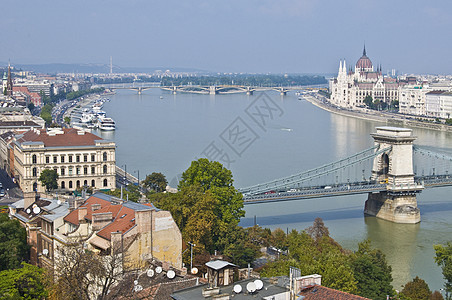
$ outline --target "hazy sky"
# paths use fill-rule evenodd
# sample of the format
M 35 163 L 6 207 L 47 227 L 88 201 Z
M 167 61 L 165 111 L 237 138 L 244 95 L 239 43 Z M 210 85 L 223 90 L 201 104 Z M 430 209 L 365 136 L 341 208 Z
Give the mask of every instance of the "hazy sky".
M 0 61 L 11 59 L 12 63 L 108 63 L 111 55 L 115 65 L 134 67 L 185 67 L 224 72 L 323 73 L 336 72 L 341 58 L 345 58 L 348 65 L 354 64 L 361 55 L 364 41 L 369 56 L 375 65 L 381 63 L 384 71 L 394 68 L 405 73 L 452 74 L 452 0 L 421 1 L 417 0 L 237 0 L 160 0 L 2 0 L 0 6 L 1 12 Z

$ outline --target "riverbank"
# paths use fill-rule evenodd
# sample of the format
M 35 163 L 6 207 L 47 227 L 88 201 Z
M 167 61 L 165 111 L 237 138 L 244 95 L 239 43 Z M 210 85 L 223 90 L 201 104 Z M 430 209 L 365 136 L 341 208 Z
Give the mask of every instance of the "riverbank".
M 315 93 L 315 96 L 307 95 L 303 96 L 307 101 L 320 108 L 329 112 L 344 116 L 356 118 L 364 120 L 370 120 L 380 122 L 385 122 L 388 126 L 409 127 L 437 130 L 441 131 L 452 132 L 452 126 L 444 124 L 439 124 L 420 121 L 412 119 L 411 117 L 393 113 L 377 111 L 364 108 L 357 108 L 360 110 L 350 110 L 337 107 L 331 104 L 324 96 Z

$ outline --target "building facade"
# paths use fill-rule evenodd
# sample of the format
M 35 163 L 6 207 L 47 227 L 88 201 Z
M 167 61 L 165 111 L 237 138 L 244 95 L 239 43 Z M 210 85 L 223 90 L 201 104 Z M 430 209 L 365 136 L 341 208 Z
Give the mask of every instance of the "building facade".
M 348 71 L 345 60 L 340 61 L 338 76 L 330 80 L 329 85 L 330 95 L 330 102 L 335 105 L 346 108 L 351 109 L 358 107 L 365 107 L 365 98 L 369 96 L 374 100 L 382 101 L 389 105 L 393 101 L 398 100 L 398 89 L 400 84 L 396 79 L 389 77 L 383 77 L 380 65 L 375 71 L 371 60 L 367 57 L 365 48 L 364 46 L 363 54 L 356 64 L 354 71 L 350 68 Z
M 84 186 L 89 186 L 95 189 L 106 189 L 110 190 L 116 188 L 115 173 L 115 143 L 101 138 L 91 133 L 72 128 L 67 129 L 55 128 L 49 129 L 31 130 L 16 136 L 12 148 L 14 155 L 14 162 L 8 173 L 17 180 L 24 193 L 37 192 L 45 192 L 45 188 L 38 179 L 42 171 L 46 169 L 53 169 L 59 174 L 57 191 L 69 192 Z

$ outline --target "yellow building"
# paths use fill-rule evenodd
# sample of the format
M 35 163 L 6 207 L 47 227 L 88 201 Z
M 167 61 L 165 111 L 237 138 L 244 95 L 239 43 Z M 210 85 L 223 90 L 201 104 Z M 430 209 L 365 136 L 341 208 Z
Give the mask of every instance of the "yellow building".
M 10 166 L 10 173 L 17 181 L 24 193 L 39 192 L 44 192 L 45 188 L 38 179 L 43 169 L 54 169 L 59 175 L 57 192 L 69 192 L 83 186 L 90 186 L 96 189 L 116 189 L 115 172 L 115 143 L 101 138 L 91 133 L 73 128 L 66 129 L 56 128 L 49 129 L 34 129 L 15 136 L 14 141 L 11 145 L 13 153 L 14 161 Z

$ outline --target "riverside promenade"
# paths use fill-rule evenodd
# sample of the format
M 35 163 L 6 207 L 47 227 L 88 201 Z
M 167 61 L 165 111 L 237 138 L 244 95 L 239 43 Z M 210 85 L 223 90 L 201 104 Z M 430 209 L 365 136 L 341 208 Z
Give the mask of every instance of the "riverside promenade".
M 386 124 L 391 126 L 420 128 L 443 131 L 452 132 L 452 126 L 430 122 L 416 120 L 414 116 L 411 116 L 388 112 L 377 111 L 364 108 L 356 108 L 356 110 L 351 110 L 338 107 L 330 103 L 327 98 L 317 93 L 313 95 L 304 95 L 303 98 L 316 106 L 329 112 L 345 116 L 374 121 L 386 123 Z

